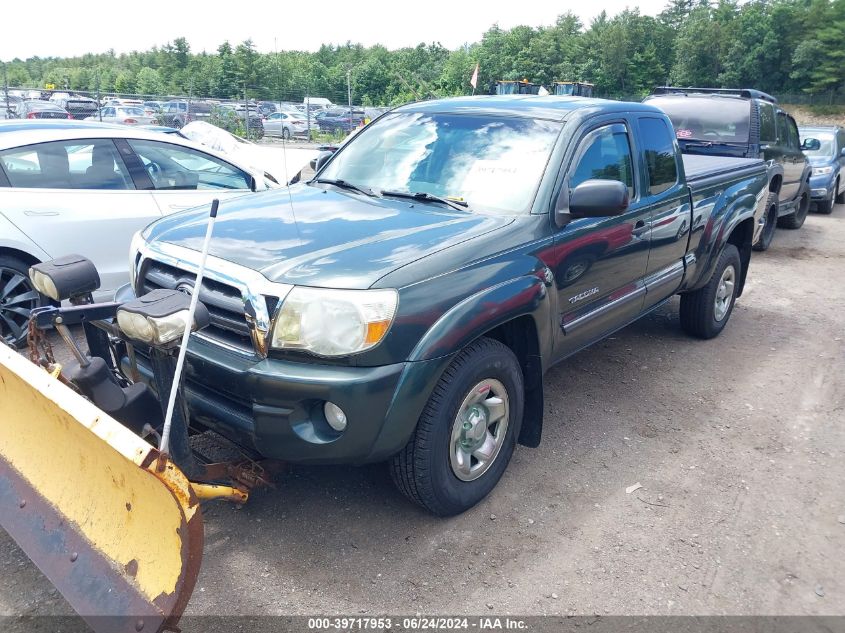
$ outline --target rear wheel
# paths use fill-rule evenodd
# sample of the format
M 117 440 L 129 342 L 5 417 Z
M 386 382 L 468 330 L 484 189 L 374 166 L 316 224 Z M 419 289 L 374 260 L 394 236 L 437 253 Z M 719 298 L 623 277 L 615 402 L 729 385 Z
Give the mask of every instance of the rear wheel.
M 778 196 L 776 192 L 769 193 L 766 205 L 766 211 L 762 219 L 763 227 L 758 241 L 753 245 L 753 249 L 757 251 L 766 251 L 770 246 L 774 236 L 778 218 Z
M 40 295 L 33 287 L 28 275 L 29 265 L 17 258 L 13 257 L 0 255 L 0 334 L 5 342 L 16 347 L 23 345 L 27 337 L 29 315 L 32 310 L 40 305 Z
M 824 214 L 829 214 L 832 212 L 835 202 L 839 185 L 839 181 L 837 178 L 832 188 L 828 197 L 823 200 L 816 203 L 817 212 Z
M 728 322 L 734 306 L 739 280 L 741 276 L 741 262 L 738 249 L 732 244 L 727 244 L 722 251 L 710 280 L 704 287 L 693 292 L 681 294 L 680 313 L 681 327 L 689 334 L 704 339 L 713 338 L 719 334 Z
M 391 475 L 399 490 L 413 501 L 439 516 L 455 515 L 469 509 L 481 500 L 495 487 L 509 463 L 515 444 L 516 426 L 523 416 L 523 377 L 518 361 L 510 349 L 498 341 L 483 337 L 463 350 L 445 371 L 432 393 L 418 423 L 414 434 L 404 449 L 392 459 Z
M 790 229 L 799 229 L 804 223 L 808 214 L 810 203 L 809 192 L 805 188 L 800 192 L 796 210 L 788 215 L 781 217 L 778 222 L 779 227 Z
M 289 140 L 291 136 L 291 133 L 289 128 L 283 128 L 282 131 L 282 138 L 285 140 Z

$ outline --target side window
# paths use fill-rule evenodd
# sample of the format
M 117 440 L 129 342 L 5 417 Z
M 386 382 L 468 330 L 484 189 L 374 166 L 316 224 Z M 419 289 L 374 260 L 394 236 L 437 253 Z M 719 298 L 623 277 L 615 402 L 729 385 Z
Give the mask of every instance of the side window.
M 837 134 L 838 143 L 836 151 L 841 155 L 842 152 L 845 147 L 845 130 L 840 130 Z
M 763 143 L 771 143 L 776 142 L 777 138 L 774 109 L 771 103 L 763 102 L 759 102 L 760 124 L 760 141 Z
M 649 194 L 655 195 L 665 191 L 675 185 L 678 179 L 675 144 L 672 135 L 663 119 L 647 117 L 639 120 L 640 133 L 649 177 Z
M 800 151 L 800 146 L 799 135 L 795 121 L 792 117 L 785 117 L 787 122 L 788 144 L 790 148 L 796 151 Z
M 591 179 L 618 180 L 627 185 L 631 198 L 634 194 L 633 179 L 633 165 L 630 146 L 625 126 L 621 124 L 614 124 L 600 128 L 589 133 L 581 142 L 581 147 L 577 156 L 577 164 L 570 170 L 569 187 L 573 188 L 585 181 Z
M 108 139 L 97 139 L 45 143 L 7 150 L 0 152 L 0 161 L 12 187 L 29 188 L 89 189 L 124 190 L 134 189 L 134 185 L 112 141 Z
M 189 148 L 165 142 L 131 139 L 126 140 L 140 158 L 156 189 L 161 190 L 196 190 L 249 189 L 251 180 L 250 175 L 228 163 L 205 153 Z

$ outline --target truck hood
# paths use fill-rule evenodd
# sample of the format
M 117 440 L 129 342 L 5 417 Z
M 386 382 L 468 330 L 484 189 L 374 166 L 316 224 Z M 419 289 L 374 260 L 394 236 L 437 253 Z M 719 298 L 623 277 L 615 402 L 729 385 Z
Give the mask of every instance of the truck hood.
M 377 198 L 298 184 L 286 189 L 251 194 L 221 202 L 208 254 L 259 271 L 271 281 L 301 285 L 338 288 L 368 288 L 385 275 L 416 260 L 507 226 L 514 218 L 483 215 L 453 210 L 436 203 L 424 204 L 399 199 Z M 144 234 L 149 243 L 161 242 L 200 251 L 206 228 L 209 206 L 204 206 L 169 216 L 153 223 Z

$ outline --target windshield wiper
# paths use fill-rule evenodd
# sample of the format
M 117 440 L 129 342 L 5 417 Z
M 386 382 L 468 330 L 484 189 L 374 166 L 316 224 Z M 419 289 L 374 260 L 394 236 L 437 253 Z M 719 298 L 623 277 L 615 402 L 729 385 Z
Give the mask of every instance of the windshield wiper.
M 341 188 L 349 189 L 370 197 L 377 197 L 376 193 L 370 189 L 359 186 L 341 179 L 317 178 L 311 181 L 312 182 L 335 185 Z
M 460 211 L 469 210 L 469 206 L 467 202 L 460 200 L 452 199 L 439 196 L 426 192 L 414 192 L 392 191 L 381 190 L 380 195 L 385 196 L 411 198 L 416 200 L 425 201 L 438 202 Z

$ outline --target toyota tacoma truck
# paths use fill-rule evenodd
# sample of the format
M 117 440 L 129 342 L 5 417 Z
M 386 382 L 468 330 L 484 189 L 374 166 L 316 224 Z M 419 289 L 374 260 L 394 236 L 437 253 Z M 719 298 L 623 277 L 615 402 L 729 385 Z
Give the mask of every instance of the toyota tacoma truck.
M 693 336 L 712 339 L 724 328 L 746 281 L 753 237 L 767 199 L 767 170 L 762 160 L 681 155 L 670 119 L 653 105 L 581 98 L 520 95 L 445 99 L 404 105 L 381 116 L 332 154 L 321 155 L 315 177 L 284 190 L 224 201 L 219 208 L 201 288 L 194 288 L 209 209 L 189 210 L 157 221 L 135 236 L 131 249 L 131 286 L 118 293 L 117 302 L 166 288 L 196 293 L 209 312 L 210 326 L 192 335 L 183 383 L 192 426 L 217 432 L 267 458 L 313 464 L 387 462 L 395 484 L 407 497 L 439 516 L 466 511 L 488 494 L 502 477 L 516 445 L 538 446 L 543 426 L 543 375 L 550 367 L 680 295 L 680 325 Z M 125 372 L 151 383 L 152 367 L 139 346 Z

